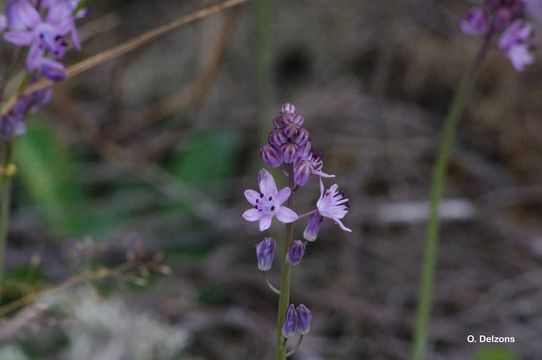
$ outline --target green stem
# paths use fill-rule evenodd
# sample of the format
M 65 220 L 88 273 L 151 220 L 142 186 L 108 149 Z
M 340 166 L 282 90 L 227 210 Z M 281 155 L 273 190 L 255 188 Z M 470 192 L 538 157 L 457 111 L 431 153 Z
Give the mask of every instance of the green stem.
M 421 360 L 425 358 L 425 353 L 429 320 L 431 311 L 434 275 L 436 266 L 439 236 L 439 208 L 445 184 L 446 172 L 450 154 L 450 150 L 454 140 L 458 125 L 466 100 L 472 89 L 480 66 L 486 54 L 490 44 L 493 31 L 491 30 L 487 34 L 477 55 L 470 68 L 463 78 L 460 84 L 447 115 L 439 143 L 436 161 L 433 169 L 430 202 L 430 210 L 428 226 L 426 232 L 424 256 L 418 300 L 411 358 L 413 360 Z
M 290 280 L 291 276 L 289 263 L 286 261 L 288 250 L 293 239 L 293 223 L 285 224 L 285 239 L 281 259 L 282 265 L 278 311 L 277 328 L 277 360 L 285 360 L 287 355 L 286 340 L 282 335 L 282 329 L 286 313 L 289 306 L 290 286 Z M 295 186 L 293 170 L 293 165 L 288 165 L 288 174 L 289 186 L 292 191 L 292 193 L 287 202 L 287 206 L 292 210 L 294 206 L 294 195 L 293 190 Z
M 0 300 L 2 293 L 2 288 L 4 276 L 5 254 L 7 243 L 7 237 L 9 220 L 10 212 L 9 214 L 10 204 L 10 189 L 11 179 L 13 175 L 11 172 L 13 152 L 11 142 L 7 141 L 2 141 L 2 162 L 0 170 Z

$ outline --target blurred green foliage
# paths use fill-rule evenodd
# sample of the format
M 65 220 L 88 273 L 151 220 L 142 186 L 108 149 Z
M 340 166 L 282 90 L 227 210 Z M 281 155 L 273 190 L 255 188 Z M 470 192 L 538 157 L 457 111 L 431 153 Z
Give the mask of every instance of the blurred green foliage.
M 499 346 L 492 346 L 486 347 L 480 349 L 474 356 L 474 360 L 519 360 L 519 357 L 511 350 L 505 347 Z

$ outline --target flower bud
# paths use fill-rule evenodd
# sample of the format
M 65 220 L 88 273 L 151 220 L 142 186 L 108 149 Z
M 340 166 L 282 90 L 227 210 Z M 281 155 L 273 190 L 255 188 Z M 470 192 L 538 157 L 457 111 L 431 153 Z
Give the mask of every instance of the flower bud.
M 304 336 L 308 334 L 310 330 L 310 326 L 312 317 L 312 313 L 311 312 L 305 305 L 301 304 L 297 306 L 297 329 L 300 334 Z
M 295 113 L 296 108 L 295 107 L 294 105 L 289 103 L 285 103 L 282 107 L 281 111 L 285 113 L 291 113 L 291 114 Z
M 294 139 L 297 137 L 299 130 L 297 126 L 293 124 L 287 124 L 283 129 L 285 135 L 290 139 Z
M 287 144 L 282 145 L 281 149 L 282 151 L 282 155 L 284 163 L 289 164 L 293 163 L 295 161 L 296 157 L 296 147 L 295 145 L 291 143 L 287 143 Z
M 308 141 L 302 146 L 298 146 L 297 151 L 297 155 L 298 159 L 302 159 L 306 160 L 309 159 L 311 153 L 312 145 L 310 141 Z
M 285 136 L 283 131 L 279 129 L 272 131 L 269 136 L 268 139 L 269 144 L 273 146 L 278 149 L 280 149 L 282 145 L 286 143 L 287 141 L 287 137 Z
M 265 145 L 260 151 L 260 155 L 263 161 L 270 166 L 276 168 L 281 166 L 283 160 L 281 155 L 279 151 L 269 145 Z
M 307 129 L 303 128 L 300 128 L 298 132 L 296 138 L 295 136 L 294 142 L 299 146 L 304 146 L 310 139 L 310 133 Z
M 276 129 L 280 129 L 284 127 L 287 123 L 286 122 L 285 117 L 280 114 L 273 119 L 274 128 Z
M 297 312 L 295 307 L 292 303 L 288 309 L 286 314 L 282 330 L 282 334 L 285 338 L 289 338 L 295 335 L 297 331 L 297 321 L 298 323 Z
M 322 224 L 323 222 L 323 218 L 317 211 L 310 216 L 309 221 L 304 231 L 303 235 L 304 239 L 311 242 L 316 240 Z
M 294 124 L 300 127 L 302 126 L 304 122 L 304 118 L 303 116 L 299 114 L 295 114 L 291 119 L 290 121 Z
M 276 245 L 276 241 L 271 237 L 267 237 L 256 245 L 256 252 L 258 264 L 258 269 L 261 271 L 267 271 L 271 269 L 274 258 Z
M 467 13 L 464 19 L 461 21 L 460 26 L 461 30 L 466 34 L 475 36 L 484 35 L 489 29 L 489 21 L 488 17 L 486 13 L 483 9 L 477 8 L 471 8 Z
M 288 251 L 287 258 L 289 263 L 294 266 L 299 264 L 302 260 L 305 253 L 305 246 L 302 241 L 298 240 L 296 240 L 292 242 Z
M 299 186 L 303 186 L 306 185 L 312 174 L 313 168 L 312 163 L 308 160 L 302 160 L 297 162 L 294 170 L 294 174 L 295 184 Z
M 56 61 L 48 59 L 41 60 L 40 69 L 42 74 L 49 79 L 53 81 L 60 81 L 65 80 L 67 76 L 67 72 L 64 66 L 60 63 Z

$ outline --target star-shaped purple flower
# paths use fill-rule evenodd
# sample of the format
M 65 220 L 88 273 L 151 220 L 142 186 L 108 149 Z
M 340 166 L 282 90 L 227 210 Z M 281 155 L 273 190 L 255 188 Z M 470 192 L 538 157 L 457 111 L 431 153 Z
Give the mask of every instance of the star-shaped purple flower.
M 260 231 L 265 231 L 270 227 L 273 217 L 283 223 L 291 223 L 299 219 L 298 215 L 291 209 L 282 205 L 291 195 L 290 187 L 286 187 L 278 191 L 275 181 L 270 173 L 262 169 L 259 174 L 259 186 L 260 192 L 253 190 L 246 190 L 244 193 L 246 200 L 255 207 L 246 211 L 242 215 L 245 220 L 253 222 L 259 220 L 259 227 Z
M 351 232 L 351 229 L 345 227 L 343 223 L 340 220 L 348 213 L 348 207 L 347 203 L 349 199 L 344 197 L 344 194 L 339 191 L 337 184 L 332 185 L 329 189 L 325 190 L 322 180 L 320 178 L 320 197 L 317 204 L 318 213 L 322 216 L 332 219 L 343 231 Z

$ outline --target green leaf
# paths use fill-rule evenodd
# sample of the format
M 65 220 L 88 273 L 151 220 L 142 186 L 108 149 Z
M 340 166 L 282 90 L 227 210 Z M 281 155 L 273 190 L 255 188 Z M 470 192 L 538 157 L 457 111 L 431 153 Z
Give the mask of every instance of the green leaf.
M 511 350 L 505 347 L 501 346 L 492 346 L 486 347 L 480 349 L 474 356 L 474 360 L 519 360 L 519 357 Z
M 199 186 L 205 186 L 217 181 L 226 179 L 232 175 L 239 145 L 238 137 L 234 133 L 221 129 L 213 129 L 194 134 L 189 141 L 188 146 L 174 155 L 171 166 L 172 172 L 185 182 L 192 185 Z
M 81 219 L 79 215 L 79 210 L 84 203 L 85 195 L 82 185 L 73 179 L 74 165 L 69 148 L 54 134 L 50 128 L 31 126 L 28 133 L 16 141 L 15 156 L 19 171 L 17 179 L 21 181 L 25 189 L 30 195 L 33 201 L 38 207 L 51 229 L 60 233 L 78 233 L 81 229 Z

